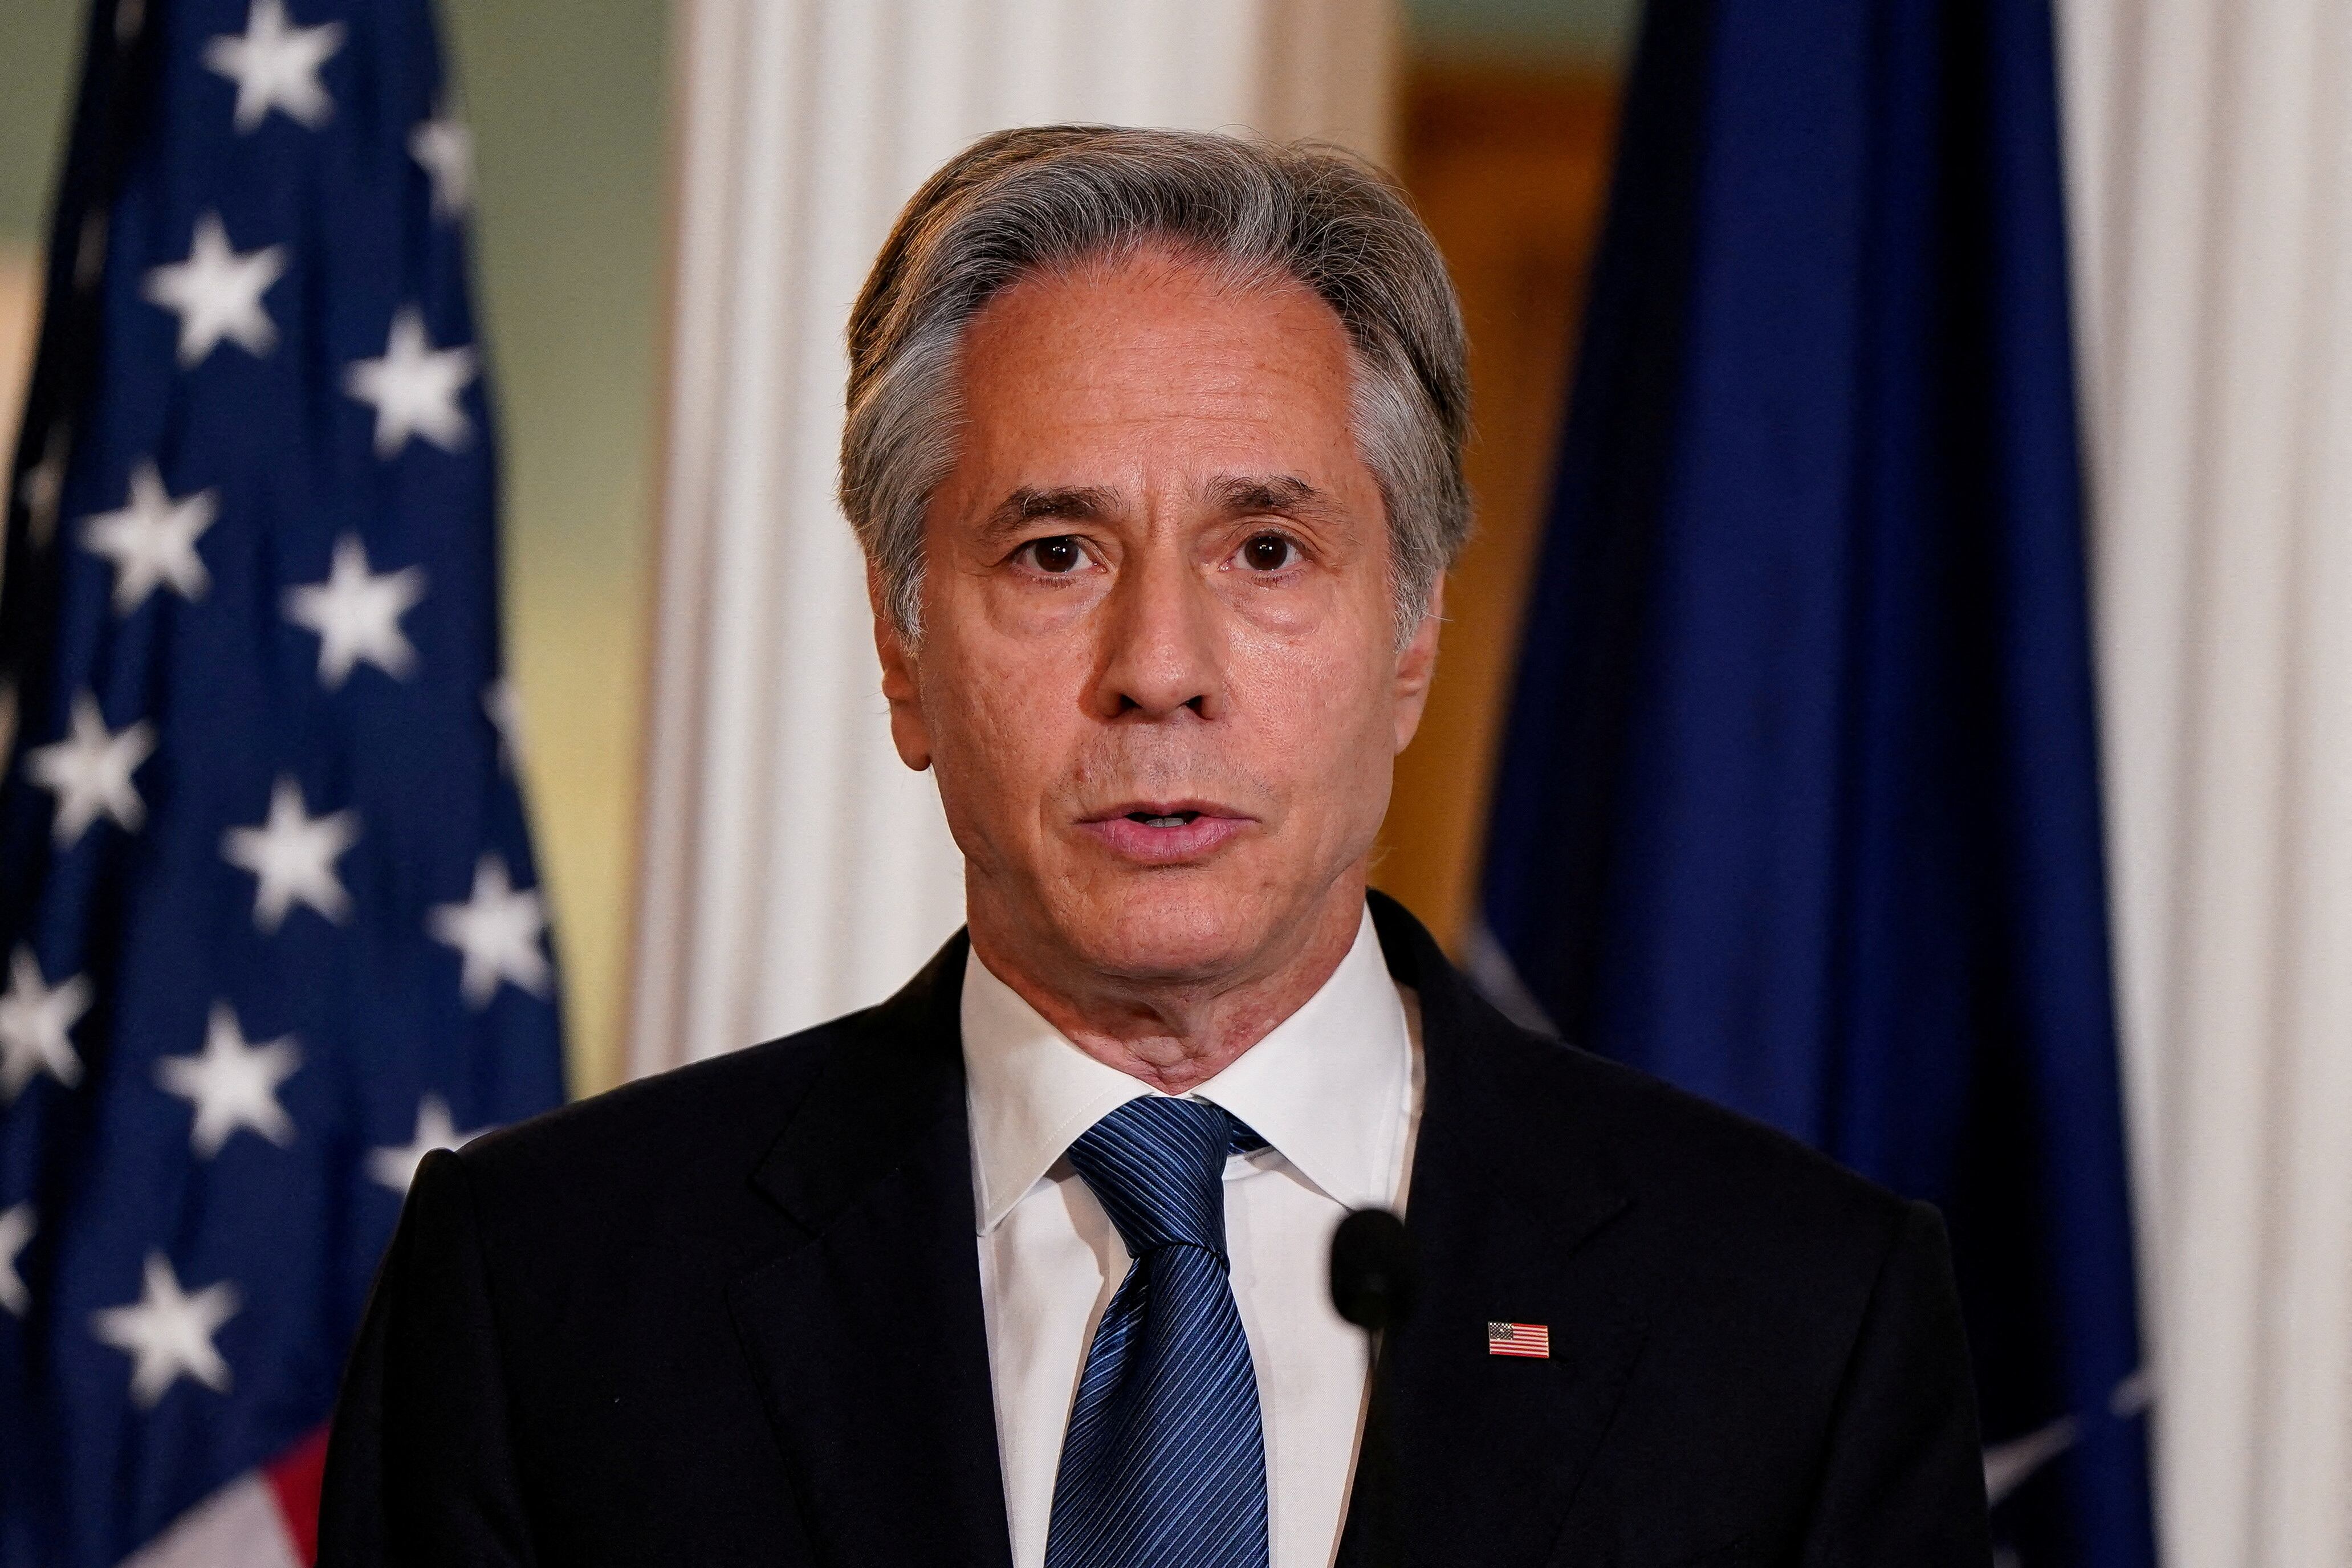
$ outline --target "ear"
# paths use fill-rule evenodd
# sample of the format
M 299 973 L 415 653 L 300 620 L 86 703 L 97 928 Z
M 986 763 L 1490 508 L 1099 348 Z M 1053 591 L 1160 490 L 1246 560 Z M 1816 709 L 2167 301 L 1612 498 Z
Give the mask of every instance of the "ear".
M 919 672 L 914 654 L 886 608 L 887 601 L 882 577 L 870 561 L 866 575 L 876 643 L 881 669 L 881 691 L 888 706 L 893 743 L 903 762 L 910 768 L 920 772 L 930 766 L 931 749 L 920 702 Z
M 1396 658 L 1394 695 L 1395 749 L 1401 753 L 1412 740 L 1422 719 L 1436 664 L 1445 584 L 1443 574 L 1433 583 L 1422 617 Z

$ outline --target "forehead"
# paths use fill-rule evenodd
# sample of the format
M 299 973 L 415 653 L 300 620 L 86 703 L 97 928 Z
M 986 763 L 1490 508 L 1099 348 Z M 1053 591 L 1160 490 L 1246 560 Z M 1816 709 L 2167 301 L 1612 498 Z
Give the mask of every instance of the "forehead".
M 969 457 L 1034 461 L 1057 444 L 1186 444 L 1209 456 L 1236 448 L 1289 447 L 1335 462 L 1351 454 L 1353 352 L 1339 315 L 1312 290 L 1287 277 L 1237 282 L 1202 263 L 1150 250 L 1133 256 L 1025 277 L 993 298 L 966 329 L 959 368 Z

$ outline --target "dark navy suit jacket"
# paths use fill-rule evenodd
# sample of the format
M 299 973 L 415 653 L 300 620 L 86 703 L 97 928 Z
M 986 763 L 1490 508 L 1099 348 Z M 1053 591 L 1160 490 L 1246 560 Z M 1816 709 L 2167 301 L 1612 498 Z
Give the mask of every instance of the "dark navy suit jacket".
M 978 1273 L 958 1003 L 968 946 L 960 936 L 890 1002 L 793 1037 L 632 1085 L 427 1159 L 419 1171 L 350 1366 L 327 1469 L 321 1564 L 824 1564 L 857 1568 L 1010 1563 Z M 1475 994 L 1409 914 L 1376 897 L 1373 911 L 1391 971 L 1421 997 L 1427 1091 L 1407 1207 L 1421 1301 L 1387 1348 L 1373 1419 L 1392 1437 L 1402 1556 L 1412 1563 L 1650 1568 L 1757 1564 L 1982 1568 L 1990 1556 L 1971 1380 L 1940 1221 L 1773 1133 L 1506 1020 Z M 1547 1324 L 1549 1360 L 1490 1355 L 1489 1321 Z M 1358 1496 L 1339 1560 L 1369 1561 L 1370 1511 Z

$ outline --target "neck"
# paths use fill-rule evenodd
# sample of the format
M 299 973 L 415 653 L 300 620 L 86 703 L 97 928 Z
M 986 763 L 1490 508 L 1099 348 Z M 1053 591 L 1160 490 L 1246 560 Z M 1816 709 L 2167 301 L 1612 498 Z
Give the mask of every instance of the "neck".
M 1365 883 L 1360 872 L 1334 887 L 1307 918 L 1285 925 L 1265 949 L 1212 974 L 1146 978 L 1102 971 L 1058 946 L 1034 946 L 1012 939 L 975 904 L 970 913 L 972 951 L 989 969 L 1085 1053 L 1168 1094 L 1182 1094 L 1218 1074 L 1311 998 L 1329 978 L 1353 946 L 1362 917 Z

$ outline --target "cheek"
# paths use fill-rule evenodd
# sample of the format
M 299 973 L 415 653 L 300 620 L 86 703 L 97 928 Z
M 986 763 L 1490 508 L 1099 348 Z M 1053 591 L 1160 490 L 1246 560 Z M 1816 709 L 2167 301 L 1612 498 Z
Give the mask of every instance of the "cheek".
M 1244 645 L 1236 656 L 1236 707 L 1257 717 L 1252 727 L 1261 736 L 1267 764 L 1291 785 L 1296 808 L 1311 816 L 1345 820 L 1369 801 L 1376 812 L 1388 795 L 1388 770 L 1393 752 L 1393 719 L 1389 662 L 1370 660 L 1352 638 Z
M 955 646 L 926 648 L 926 716 L 933 732 L 934 767 L 950 816 L 978 829 L 994 840 L 1035 821 L 1041 800 L 1056 789 L 1079 704 L 1070 686 L 1071 660 L 1036 658 L 1034 646 L 982 638 Z

